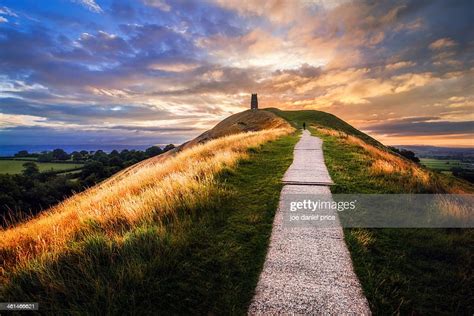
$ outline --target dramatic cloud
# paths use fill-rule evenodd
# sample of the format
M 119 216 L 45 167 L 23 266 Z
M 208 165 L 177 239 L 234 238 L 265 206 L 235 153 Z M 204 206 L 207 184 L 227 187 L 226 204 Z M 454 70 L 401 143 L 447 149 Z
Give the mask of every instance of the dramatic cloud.
M 416 0 L 384 1 L 349 0 L 241 1 L 95 0 L 48 1 L 39 6 L 13 0 L 4 0 L 0 9 L 0 144 L 8 143 L 13 136 L 17 143 L 40 142 L 41 135 L 61 142 L 82 143 L 85 135 L 115 143 L 138 142 L 138 136 L 150 143 L 183 141 L 200 133 L 225 117 L 248 107 L 250 92 L 258 92 L 261 107 L 278 107 L 286 109 L 318 109 L 333 113 L 389 144 L 415 144 L 430 141 L 441 144 L 472 146 L 472 122 L 474 118 L 474 3 L 468 0 L 454 1 L 420 1 Z

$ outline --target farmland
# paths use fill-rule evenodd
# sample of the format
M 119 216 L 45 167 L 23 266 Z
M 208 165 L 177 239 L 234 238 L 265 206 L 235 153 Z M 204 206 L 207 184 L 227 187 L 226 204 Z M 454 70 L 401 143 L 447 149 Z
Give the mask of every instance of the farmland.
M 55 171 L 62 171 L 80 168 L 84 165 L 81 163 L 73 163 L 41 162 L 35 162 L 38 167 L 40 172 Z M 10 160 L 0 160 L 0 174 L 18 174 L 22 172 L 24 168 L 23 166 L 27 161 L 16 159 Z
M 469 170 L 474 170 L 474 164 L 472 163 L 464 162 L 460 160 L 452 159 L 447 159 L 425 158 L 420 158 L 420 160 L 421 164 L 433 170 L 442 171 L 446 171 L 450 172 L 452 168 L 459 168 Z

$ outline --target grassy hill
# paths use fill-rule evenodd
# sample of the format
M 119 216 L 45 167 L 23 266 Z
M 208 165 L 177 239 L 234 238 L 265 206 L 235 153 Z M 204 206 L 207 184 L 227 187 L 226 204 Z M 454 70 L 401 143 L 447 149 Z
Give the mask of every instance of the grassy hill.
M 357 273 L 374 314 L 472 314 L 474 310 L 473 292 L 474 280 L 472 267 L 473 263 L 474 229 L 345 229 L 345 236 L 353 261 Z M 465 181 L 433 171 L 406 159 L 334 116 L 320 111 L 282 111 L 271 108 L 271 111 L 290 121 L 295 126 L 301 126 L 304 121 L 313 134 L 323 139 L 323 148 L 326 164 L 332 178 L 336 185 L 330 188 L 333 193 L 370 193 L 374 194 L 397 193 L 454 193 L 459 194 L 474 193 L 473 185 Z
M 138 169 L 148 166 L 162 163 L 169 158 L 182 151 L 200 144 L 204 144 L 209 141 L 215 139 L 235 134 L 249 132 L 256 132 L 268 129 L 289 128 L 290 126 L 287 121 L 272 113 L 265 111 L 255 111 L 247 110 L 230 116 L 219 123 L 216 126 L 200 135 L 194 139 L 181 145 L 170 151 L 152 158 L 136 164 L 118 173 L 106 181 L 109 182 L 115 182 L 134 173 Z
M 449 176 L 434 172 L 401 156 L 368 135 L 356 129 L 342 120 L 331 114 L 315 110 L 295 111 L 284 111 L 272 108 L 267 110 L 284 118 L 294 126 L 298 128 L 302 127 L 304 121 L 314 134 L 324 140 L 324 152 L 327 166 L 337 186 L 332 187 L 333 193 L 474 193 L 474 186 L 465 181 Z
M 255 111 L 249 121 L 247 112 L 236 114 L 192 145 L 188 144 L 171 153 L 142 162 L 86 191 L 76 195 L 28 222 L 0 231 L 0 260 L 1 266 L 0 301 L 39 301 L 41 312 L 51 314 L 121 314 L 133 312 L 137 314 L 171 314 L 244 313 L 251 298 L 264 259 L 281 186 L 281 178 L 292 160 L 292 150 L 297 138 L 292 127 L 282 119 L 268 112 Z M 272 166 L 272 172 L 268 172 L 268 166 Z
M 312 110 L 288 111 L 283 111 L 276 108 L 268 108 L 264 110 L 275 114 L 285 119 L 293 126 L 300 129 L 303 127 L 303 121 L 309 126 L 311 124 L 316 124 L 319 126 L 336 130 L 351 135 L 358 137 L 368 143 L 380 147 L 384 147 L 381 143 L 368 135 L 360 131 L 344 121 L 332 114 L 320 111 Z
M 300 127 L 304 121 L 312 133 L 324 139 L 323 149 L 330 174 L 336 184 L 332 189 L 334 193 L 474 193 L 472 185 L 454 178 L 433 172 L 394 153 L 377 141 L 334 116 L 320 111 L 281 111 L 277 109 L 239 112 L 222 122 L 213 129 L 172 151 L 134 165 L 87 191 L 76 195 L 32 220 L 0 232 L 0 301 L 36 301 L 44 313 L 91 314 L 157 314 L 245 314 L 262 268 L 281 187 L 281 178 L 291 162 L 298 135 L 292 127 Z M 345 235 L 358 276 L 375 314 L 407 314 L 472 313 L 472 250 L 474 235 L 472 230 L 424 229 L 345 229 Z

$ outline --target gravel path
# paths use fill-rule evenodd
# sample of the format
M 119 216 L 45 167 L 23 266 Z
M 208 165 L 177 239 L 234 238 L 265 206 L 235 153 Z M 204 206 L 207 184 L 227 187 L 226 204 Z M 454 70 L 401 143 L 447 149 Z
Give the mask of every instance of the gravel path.
M 282 207 L 291 194 L 331 194 L 328 186 L 332 181 L 325 166 L 322 150 L 322 141 L 318 138 L 310 135 L 309 131 L 304 131 L 302 137 L 295 147 L 294 152 L 294 161 L 285 174 L 283 180 L 285 184 L 282 190 L 280 198 L 280 206 L 275 216 L 269 248 L 263 269 L 256 289 L 256 293 L 249 308 L 248 315 L 286 315 L 290 314 L 347 315 L 371 315 L 370 310 L 357 277 L 354 273 L 350 256 L 344 240 L 343 232 L 341 227 L 329 228 L 291 228 L 283 226 L 283 214 Z

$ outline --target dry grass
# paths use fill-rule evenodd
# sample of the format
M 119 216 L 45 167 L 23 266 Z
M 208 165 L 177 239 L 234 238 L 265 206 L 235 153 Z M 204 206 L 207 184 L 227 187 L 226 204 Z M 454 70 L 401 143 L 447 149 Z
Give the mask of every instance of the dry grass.
M 290 126 L 288 122 L 272 113 L 264 110 L 247 110 L 230 116 L 219 123 L 210 130 L 205 132 L 189 142 L 183 145 L 184 149 L 209 140 L 243 132 L 265 130 L 265 129 L 286 128 Z
M 439 179 L 433 172 L 428 170 L 422 166 L 391 152 L 369 144 L 357 137 L 332 129 L 314 126 L 319 131 L 327 135 L 337 137 L 344 142 L 348 144 L 357 146 L 363 149 L 367 159 L 372 162 L 369 171 L 374 176 L 382 176 L 399 175 L 404 179 L 407 189 L 413 189 L 422 186 L 426 188 L 430 188 L 434 192 L 441 192 L 457 194 L 470 193 L 461 186 L 451 183 L 448 185 Z
M 474 205 L 474 199 L 472 195 L 463 195 L 462 199 L 458 196 L 446 196 L 441 194 L 436 196 L 436 203 L 440 212 L 440 216 L 443 218 L 451 218 L 460 221 L 464 223 L 472 223 L 472 218 L 473 214 L 472 209 L 472 205 Z
M 30 259 L 56 255 L 67 250 L 68 241 L 72 240 L 75 234 L 87 228 L 91 222 L 101 227 L 110 238 L 120 239 L 123 232 L 136 223 L 150 221 L 158 221 L 165 216 L 172 216 L 177 209 L 192 209 L 197 205 L 203 205 L 215 191 L 214 176 L 224 168 L 234 166 L 238 160 L 246 157 L 247 150 L 290 133 L 292 129 L 288 127 L 232 135 L 214 140 L 185 150 L 159 163 L 149 163 L 129 171 L 126 177 L 122 176 L 98 185 L 80 194 L 75 195 L 37 217 L 27 222 L 0 232 L 0 260 L 3 272 L 14 267 L 19 268 L 24 264 L 28 263 Z
M 353 236 L 360 246 L 361 247 L 366 250 L 372 245 L 375 243 L 375 238 L 372 232 L 369 230 L 361 228 L 355 228 L 351 230 L 352 237 Z
M 207 131 L 190 141 L 181 145 L 176 148 L 161 155 L 142 161 L 119 172 L 114 176 L 104 181 L 107 182 L 115 182 L 120 181 L 123 177 L 127 177 L 132 174 L 137 170 L 145 166 L 152 164 L 161 164 L 166 160 L 181 151 L 209 141 L 215 139 L 235 134 L 252 131 L 253 132 L 270 129 L 291 128 L 291 125 L 283 119 L 270 112 L 261 110 L 256 111 L 252 110 L 249 110 L 234 114 L 219 123 L 213 128 L 211 130 Z

